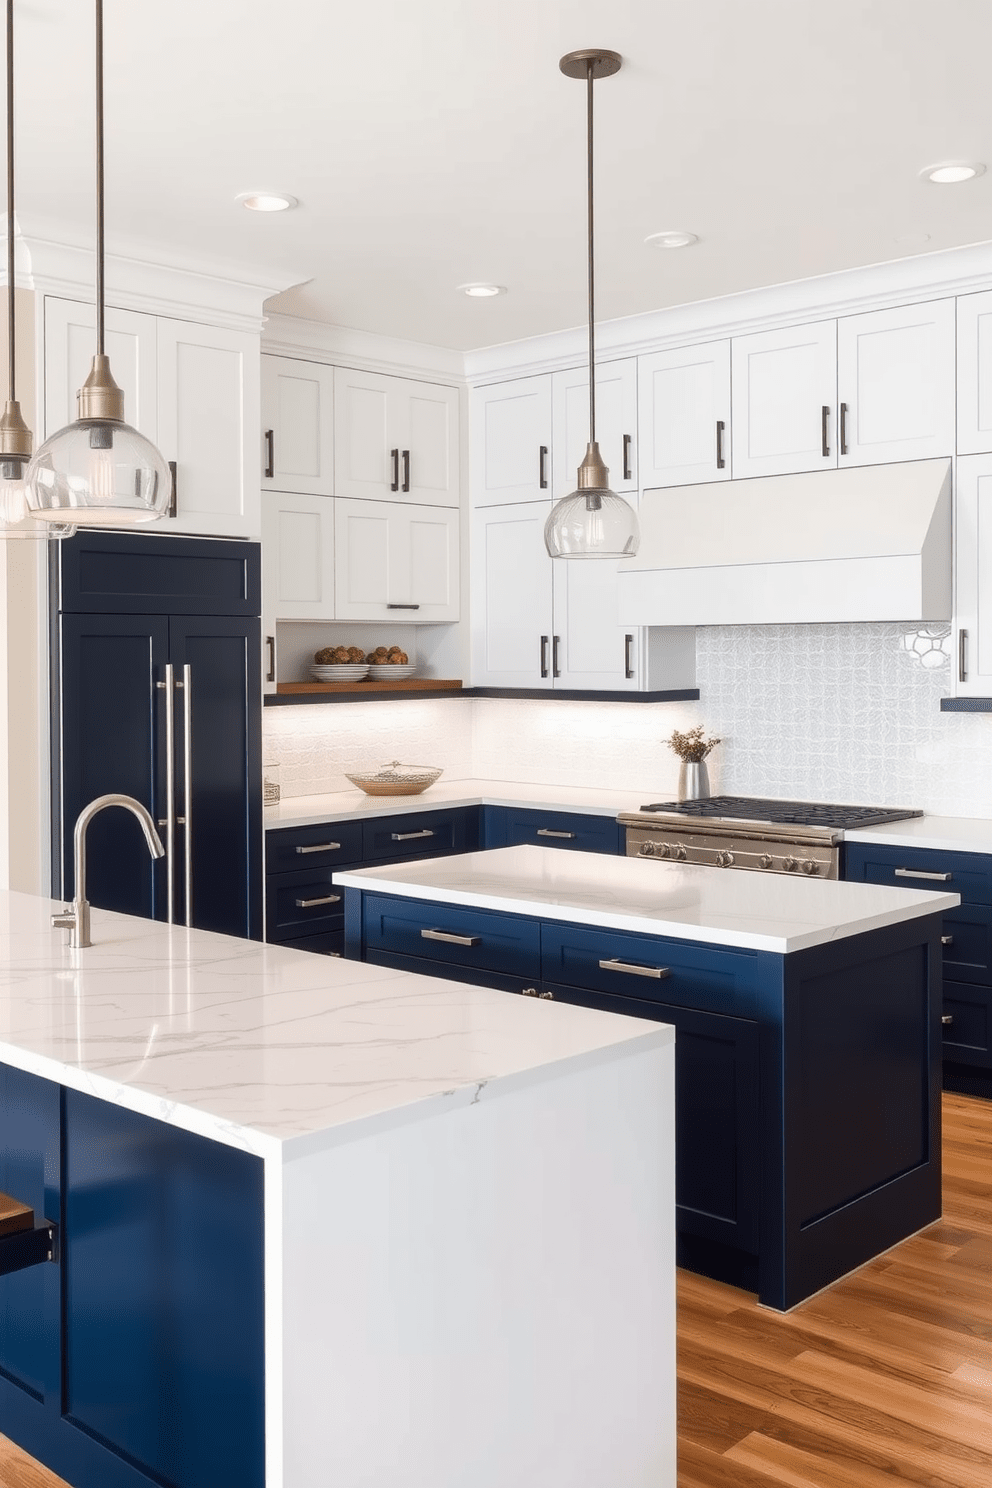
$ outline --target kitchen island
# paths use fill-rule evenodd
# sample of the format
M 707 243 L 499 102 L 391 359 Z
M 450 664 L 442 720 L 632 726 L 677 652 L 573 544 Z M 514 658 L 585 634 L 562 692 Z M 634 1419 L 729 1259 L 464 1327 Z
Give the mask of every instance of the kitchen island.
M 57 1230 L 51 1259 L 0 1277 L 0 1429 L 79 1488 L 218 1488 L 366 1488 L 497 1488 L 536 1481 L 554 1488 L 675 1485 L 673 1030 L 659 1023 L 508 998 L 500 992 L 94 911 L 92 948 L 72 951 L 49 925 L 49 901 L 0 893 L 0 1187 Z
M 521 846 L 398 865 L 338 872 L 333 879 L 345 888 L 346 954 L 391 967 L 432 972 L 534 997 L 660 1019 L 676 1027 L 678 1257 L 682 1264 L 758 1292 L 763 1304 L 786 1309 L 940 1216 L 941 915 L 959 904 L 958 894 L 745 872 Z

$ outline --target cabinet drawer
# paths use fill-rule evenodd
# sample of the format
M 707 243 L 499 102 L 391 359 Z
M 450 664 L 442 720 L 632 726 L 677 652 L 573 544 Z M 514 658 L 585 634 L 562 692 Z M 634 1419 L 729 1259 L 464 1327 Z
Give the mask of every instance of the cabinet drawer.
M 328 956 L 339 957 L 343 956 L 344 950 L 344 931 L 337 931 L 318 935 L 313 935 L 281 942 L 286 948 L 295 949 Z
M 946 890 L 960 895 L 963 902 L 992 907 L 992 857 L 980 854 L 897 848 L 886 848 L 850 843 L 844 849 L 845 878 L 864 882 L 935 891 Z
M 432 961 L 440 966 L 453 965 L 537 980 L 540 976 L 540 924 L 536 921 L 481 910 L 425 904 L 417 901 L 366 894 L 363 909 L 365 945 L 367 952 L 380 951 Z
M 943 967 L 945 978 L 984 985 L 992 984 L 992 909 L 972 904 L 964 904 L 942 916 L 943 938 Z
M 744 1016 L 756 1016 L 755 999 L 756 956 L 741 952 L 731 952 L 685 942 L 643 937 L 607 930 L 592 930 L 567 924 L 557 925 L 542 925 L 542 977 L 546 984 L 579 988 L 602 993 Z
M 486 809 L 485 841 L 487 848 L 530 843 L 545 846 L 617 855 L 620 851 L 620 832 L 616 819 L 590 814 L 517 809 L 496 807 Z
M 450 853 L 474 851 L 478 846 L 478 808 L 438 811 L 368 819 L 363 824 L 363 857 L 366 864 L 385 863 Z
M 943 1025 L 943 1049 L 945 1057 L 961 1063 L 992 1069 L 992 992 L 990 988 L 945 981 L 943 991 L 943 1015 L 952 1019 L 952 1023 Z
M 339 867 L 360 862 L 362 858 L 362 821 L 347 821 L 313 825 L 304 827 L 270 830 L 266 835 L 266 868 L 268 874 L 330 866 Z
M 343 928 L 344 895 L 342 889 L 332 883 L 333 868 L 328 868 L 268 877 L 267 882 L 267 939 L 271 942 L 279 942 Z

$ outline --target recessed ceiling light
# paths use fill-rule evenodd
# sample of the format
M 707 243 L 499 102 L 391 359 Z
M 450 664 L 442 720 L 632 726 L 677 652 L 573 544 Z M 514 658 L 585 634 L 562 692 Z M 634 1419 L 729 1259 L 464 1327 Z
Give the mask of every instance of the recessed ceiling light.
M 236 201 L 248 209 L 261 212 L 278 212 L 296 207 L 298 203 L 296 198 L 287 194 L 267 192 L 247 192 L 236 197 Z
M 979 162 L 960 162 L 946 162 L 926 167 L 919 172 L 920 177 L 936 184 L 957 184 L 984 174 L 986 166 Z
M 658 248 L 672 249 L 690 246 L 698 242 L 698 236 L 690 232 L 681 230 L 669 230 L 650 235 L 644 240 L 646 245 Z
M 458 286 L 459 290 L 468 296 L 478 298 L 485 298 L 497 296 L 507 292 L 506 287 L 488 283 L 470 283 Z

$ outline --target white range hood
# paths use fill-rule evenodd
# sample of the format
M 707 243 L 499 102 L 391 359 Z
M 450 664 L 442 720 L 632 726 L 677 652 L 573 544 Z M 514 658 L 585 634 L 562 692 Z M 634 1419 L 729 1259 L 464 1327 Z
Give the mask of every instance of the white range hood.
M 638 557 L 622 562 L 619 571 L 619 618 L 621 625 L 654 626 L 908 620 L 947 621 L 952 613 L 951 546 L 951 461 L 947 458 L 644 491 L 639 510 L 642 536 Z

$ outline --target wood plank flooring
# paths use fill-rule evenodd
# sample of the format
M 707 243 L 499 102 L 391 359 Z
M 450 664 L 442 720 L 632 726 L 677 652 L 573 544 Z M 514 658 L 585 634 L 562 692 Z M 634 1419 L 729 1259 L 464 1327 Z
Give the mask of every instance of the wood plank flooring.
M 784 1316 L 760 1309 L 750 1294 L 683 1272 L 679 1272 L 679 1488 L 890 1488 L 893 1480 L 928 1488 L 992 1488 L 992 1103 L 945 1093 L 943 1100 L 943 1219 Z M 0 1488 L 64 1488 L 64 1484 L 0 1436 Z

